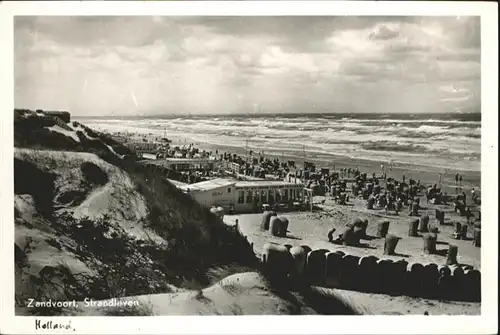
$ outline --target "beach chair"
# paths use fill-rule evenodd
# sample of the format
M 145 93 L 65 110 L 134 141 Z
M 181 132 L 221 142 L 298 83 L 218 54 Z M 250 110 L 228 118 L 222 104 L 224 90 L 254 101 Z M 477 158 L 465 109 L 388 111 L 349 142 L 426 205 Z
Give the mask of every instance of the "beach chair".
M 344 193 L 343 195 L 342 193 L 338 199 L 338 204 L 342 205 L 346 205 L 346 194 Z
M 390 212 L 396 212 L 394 213 L 398 214 L 398 211 L 395 203 L 393 202 L 388 203 L 384 206 L 386 214 L 388 214 Z
M 410 203 L 409 208 L 409 216 L 419 216 L 418 211 L 419 207 L 418 203 L 413 201 L 413 202 Z
M 366 208 L 370 210 L 373 209 L 375 203 L 375 199 L 372 197 L 373 198 L 368 198 L 366 204 Z

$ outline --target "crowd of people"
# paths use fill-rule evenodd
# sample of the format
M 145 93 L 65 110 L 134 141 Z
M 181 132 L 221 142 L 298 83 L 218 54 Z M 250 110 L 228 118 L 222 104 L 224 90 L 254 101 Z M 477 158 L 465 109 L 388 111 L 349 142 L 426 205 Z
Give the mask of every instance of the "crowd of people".
M 351 193 L 353 197 L 361 197 L 366 201 L 366 209 L 383 209 L 387 212 L 394 212 L 398 214 L 404 207 L 408 208 L 410 216 L 419 216 L 420 199 L 417 195 L 420 191 L 425 191 L 427 203 L 447 205 L 451 198 L 436 184 L 426 187 L 419 180 L 407 179 L 403 173 L 401 181 L 392 178 L 388 178 L 384 168 L 384 164 L 381 164 L 382 171 L 381 175 L 361 173 L 358 167 L 354 168 L 349 167 L 330 172 L 330 170 L 325 168 L 318 170 L 312 162 L 304 162 L 303 169 L 297 170 L 294 161 L 282 161 L 278 158 L 265 157 L 262 151 L 256 155 L 250 150 L 250 157 L 243 157 L 235 153 L 227 152 L 222 153 L 196 149 L 193 143 L 188 146 L 171 148 L 166 152 L 169 156 L 177 154 L 186 157 L 200 156 L 205 157 L 214 156 L 222 161 L 236 163 L 238 167 L 238 173 L 263 178 L 272 175 L 281 180 L 287 176 L 300 179 L 306 187 L 312 190 L 313 195 L 329 195 L 336 203 L 345 204 L 349 201 L 349 196 L 346 191 L 346 179 L 354 178 L 351 187 Z M 471 209 L 467 204 L 467 196 L 464 191 L 455 196 L 453 203 L 455 211 L 468 218 L 472 216 Z M 203 174 L 197 173 L 180 173 L 173 178 L 183 182 L 191 183 L 210 178 L 208 172 Z M 471 199 L 473 203 L 480 204 L 480 198 L 474 188 L 471 192 Z M 456 172 L 455 177 L 455 185 L 462 185 L 463 176 Z M 385 187 L 380 186 L 383 180 Z
M 351 187 L 353 197 L 361 197 L 366 200 L 366 209 L 384 209 L 388 212 L 394 212 L 397 214 L 407 205 L 409 216 L 419 216 L 420 202 L 420 198 L 416 195 L 425 190 L 425 194 L 427 203 L 447 205 L 449 200 L 453 198 L 454 211 L 467 218 L 468 223 L 474 215 L 467 201 L 467 195 L 465 191 L 453 197 L 449 197 L 447 193 L 443 193 L 441 188 L 436 184 L 426 187 L 421 184 L 420 180 L 416 180 L 409 178 L 407 183 L 403 174 L 403 180 L 399 181 L 392 178 L 385 179 L 385 186 L 383 190 L 380 183 L 386 176 L 382 174 L 382 178 L 377 178 L 374 173 L 371 178 L 367 178 L 365 174 L 357 174 Z M 471 190 L 471 198 L 472 202 L 478 204 L 480 199 L 475 189 Z M 462 177 L 457 174 L 457 181 L 461 183 Z
M 417 181 L 410 178 L 408 182 L 404 181 L 401 182 L 392 178 L 387 178 L 385 185 L 385 189 L 382 191 L 379 178 L 372 178 L 372 182 L 366 183 L 362 194 L 366 201 L 366 209 L 383 208 L 388 212 L 394 212 L 397 214 L 402 210 L 403 206 L 408 206 L 409 208 L 410 215 L 418 215 L 419 202 L 420 200 L 416 197 L 421 188 L 420 180 Z

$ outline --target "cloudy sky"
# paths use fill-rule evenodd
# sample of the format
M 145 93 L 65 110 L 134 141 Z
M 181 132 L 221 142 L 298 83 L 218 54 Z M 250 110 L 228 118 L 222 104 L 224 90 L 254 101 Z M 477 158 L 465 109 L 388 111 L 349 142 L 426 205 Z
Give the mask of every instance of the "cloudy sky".
M 411 113 L 468 111 L 480 108 L 480 21 L 473 17 L 181 17 L 50 17 L 15 17 L 15 104 L 17 108 L 63 109 L 78 115 L 135 115 L 139 114 L 283 112 L 368 112 L 383 113 L 406 112 Z

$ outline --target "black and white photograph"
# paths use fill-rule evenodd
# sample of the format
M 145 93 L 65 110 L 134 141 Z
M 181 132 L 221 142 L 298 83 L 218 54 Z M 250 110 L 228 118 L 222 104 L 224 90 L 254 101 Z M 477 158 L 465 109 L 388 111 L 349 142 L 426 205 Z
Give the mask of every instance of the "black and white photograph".
M 498 92 L 498 81 L 484 83 L 485 52 L 498 61 L 497 49 L 485 49 L 485 24 L 480 14 L 455 15 L 453 10 L 436 15 L 380 13 L 356 15 L 333 11 L 288 15 L 271 10 L 268 15 L 215 12 L 179 15 L 152 11 L 146 15 L 122 14 L 111 11 L 67 14 L 16 15 L 12 16 L 13 106 L 7 105 L 2 115 L 9 114 L 11 150 L 1 156 L 13 174 L 2 178 L 13 186 L 2 191 L 3 211 L 13 212 L 10 222 L 2 215 L 2 238 L 9 234 L 8 257 L 3 255 L 12 283 L 10 303 L 15 316 L 30 317 L 32 331 L 90 332 L 78 319 L 91 316 L 120 317 L 115 323 L 133 322 L 133 316 L 274 316 L 278 315 L 383 316 L 421 316 L 420 324 L 439 316 L 482 316 L 485 297 L 495 292 L 484 285 L 487 276 L 497 288 L 491 260 L 497 249 L 497 150 L 497 108 L 498 96 L 488 95 L 493 102 L 485 102 L 485 91 Z M 444 331 L 461 331 L 461 323 Z M 482 211 L 487 231 L 482 233 Z M 262 11 L 264 2 L 254 4 Z

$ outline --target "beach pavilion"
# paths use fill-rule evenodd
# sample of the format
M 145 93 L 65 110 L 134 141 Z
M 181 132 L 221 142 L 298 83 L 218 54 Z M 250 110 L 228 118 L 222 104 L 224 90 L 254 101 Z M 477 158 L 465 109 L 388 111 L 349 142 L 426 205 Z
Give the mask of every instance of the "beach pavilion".
M 180 189 L 189 194 L 200 203 L 208 207 L 219 206 L 236 213 L 249 213 L 261 211 L 263 205 L 267 205 L 271 206 L 275 204 L 287 205 L 290 203 L 301 203 L 305 200 L 304 184 L 277 180 L 251 180 L 241 181 L 230 179 L 219 178 L 198 183 L 180 186 Z

